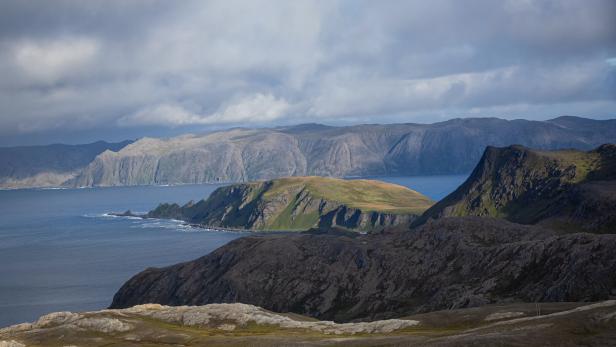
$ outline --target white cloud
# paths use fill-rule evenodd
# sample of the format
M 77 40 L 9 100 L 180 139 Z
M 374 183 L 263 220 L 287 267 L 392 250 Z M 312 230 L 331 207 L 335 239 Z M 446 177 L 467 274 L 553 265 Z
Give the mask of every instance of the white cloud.
M 96 40 L 89 38 L 65 38 L 49 41 L 23 41 L 16 44 L 13 48 L 13 54 L 16 65 L 29 77 L 39 82 L 54 82 L 70 74 L 74 71 L 81 68 L 86 64 L 93 59 L 99 50 L 99 44 Z
M 172 126 L 177 126 L 203 124 L 226 124 L 249 123 L 264 123 L 273 121 L 283 116 L 290 106 L 285 99 L 277 98 L 270 94 L 265 94 L 257 93 L 239 99 L 222 107 L 219 111 L 209 115 L 203 115 L 188 110 L 183 106 L 176 104 L 161 104 L 154 107 L 149 107 L 142 109 L 135 113 L 118 119 L 118 124 L 122 126 L 155 125 Z
M 240 99 L 223 107 L 223 109 L 206 118 L 209 122 L 214 123 L 216 122 L 225 123 L 251 122 L 249 123 L 269 122 L 277 119 L 283 116 L 290 106 L 286 100 L 276 98 L 270 94 L 265 94 L 258 93 Z
M 417 121 L 417 114 L 442 114 L 452 116 L 485 110 L 519 110 L 515 105 L 524 104 L 529 118 L 547 118 L 561 112 L 566 104 L 575 102 L 577 111 L 589 104 L 587 116 L 604 118 L 614 115 L 616 33 L 614 26 L 615 0 L 573 1 L 540 1 L 512 0 L 507 2 L 440 0 L 429 2 L 414 1 L 284 0 L 167 1 L 129 2 L 121 0 L 104 0 L 44 2 L 34 6 L 21 0 L 4 0 L 0 6 L 0 137 L 27 132 L 54 133 L 123 126 L 123 132 L 143 136 L 142 129 L 134 125 L 153 125 L 159 133 L 181 131 L 184 125 L 226 126 L 247 123 L 304 123 L 306 115 L 324 123 L 399 121 Z
M 133 114 L 123 117 L 118 120 L 118 124 L 121 126 L 157 125 L 170 126 L 177 126 L 193 124 L 200 124 L 204 119 L 200 116 L 187 110 L 181 106 L 176 104 L 160 104 L 152 107 L 147 107 L 140 110 Z

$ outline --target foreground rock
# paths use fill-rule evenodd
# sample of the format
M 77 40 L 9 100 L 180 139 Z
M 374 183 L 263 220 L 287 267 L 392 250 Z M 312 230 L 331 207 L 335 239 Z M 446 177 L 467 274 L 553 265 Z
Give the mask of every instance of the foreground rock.
M 122 308 L 144 303 L 156 303 L 172 305 L 198 305 L 221 302 L 240 302 L 257 305 L 278 312 L 293 312 L 318 318 L 340 321 L 393 318 L 420 312 L 515 301 L 589 301 L 604 300 L 616 296 L 616 235 L 580 234 L 558 235 L 547 229 L 510 223 L 502 220 L 475 217 L 432 220 L 416 230 L 375 235 L 347 236 L 320 234 L 250 236 L 236 240 L 197 260 L 159 269 L 150 268 L 132 278 L 114 296 L 112 308 Z
M 518 146 L 502 148 L 489 147 L 468 180 L 454 192 L 430 208 L 415 224 L 419 224 L 428 219 L 452 216 L 486 216 L 502 218 L 518 223 L 531 224 L 540 224 L 564 232 L 581 231 L 611 233 L 616 233 L 616 144 L 607 144 L 587 152 L 573 150 L 551 151 L 540 151 Z
M 419 215 L 432 205 L 433 201 L 420 193 L 398 185 L 372 180 L 346 180 L 311 176 L 313 177 L 293 177 L 226 186 L 218 189 L 212 193 L 208 199 L 182 206 L 175 204 L 162 204 L 143 217 L 150 218 L 171 218 L 207 227 L 252 230 L 282 230 L 286 231 L 305 230 L 316 227 L 336 227 L 364 231 L 372 231 L 402 224 L 409 224 Z M 132 216 L 132 212 L 128 211 L 118 216 Z
M 590 304 L 574 303 L 493 305 L 479 308 L 441 311 L 389 320 L 339 324 L 327 321 L 318 321 L 292 314 L 277 314 L 252 305 L 238 304 L 214 304 L 203 306 L 191 306 L 171 307 L 152 304 L 136 306 L 128 309 L 80 313 L 60 312 L 44 316 L 34 323 L 21 324 L 0 330 L 0 347 L 44 346 L 157 346 L 162 345 L 201 346 L 339 345 L 364 346 L 377 345 L 382 346 L 415 344 L 444 346 L 487 345 L 513 346 L 518 345 L 608 345 L 616 342 L 616 300 Z

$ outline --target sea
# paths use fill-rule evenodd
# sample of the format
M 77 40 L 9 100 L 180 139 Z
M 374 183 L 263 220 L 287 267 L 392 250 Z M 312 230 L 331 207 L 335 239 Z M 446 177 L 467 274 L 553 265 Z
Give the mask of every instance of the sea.
M 191 227 L 179 221 L 110 216 L 109 212 L 122 212 L 129 209 L 134 212 L 147 212 L 162 202 L 176 202 L 181 204 L 206 198 L 221 184 L 116 187 L 73 189 L 21 189 L 0 191 L 0 327 L 34 320 L 46 313 L 60 311 L 88 311 L 106 308 L 121 285 L 135 274 L 149 267 L 162 267 L 200 257 L 237 238 L 248 233 Z M 466 179 L 467 175 L 445 175 L 439 176 L 389 177 L 373 178 L 405 186 L 438 200 L 450 193 Z

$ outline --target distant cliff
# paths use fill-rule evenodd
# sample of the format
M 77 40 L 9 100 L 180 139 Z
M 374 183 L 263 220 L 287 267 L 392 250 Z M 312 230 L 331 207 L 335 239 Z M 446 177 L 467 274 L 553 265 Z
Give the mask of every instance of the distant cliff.
M 234 182 L 242 182 L 280 177 L 313 175 L 337 177 L 360 176 L 437 174 L 465 173 L 470 172 L 488 145 L 501 146 L 520 144 L 540 149 L 574 148 L 590 149 L 604 143 L 613 142 L 616 137 L 616 120 L 600 121 L 574 117 L 561 117 L 549 121 L 505 120 L 493 118 L 456 119 L 434 124 L 361 125 L 344 127 L 333 127 L 313 124 L 265 129 L 236 129 L 200 135 L 187 135 L 166 139 L 144 138 L 118 151 L 109 150 L 99 155 L 74 178 L 64 184 L 71 186 L 102 186 Z
M 175 204 L 162 204 L 146 215 L 151 218 L 171 218 L 211 227 L 254 230 L 307 230 L 314 227 L 330 227 L 335 226 L 346 229 L 370 231 L 401 224 L 408 224 L 433 204 L 431 200 L 419 193 L 398 185 L 372 180 L 346 180 L 314 177 L 294 177 L 232 185 L 220 188 L 213 192 L 209 198 L 195 203 L 190 202 L 183 206 Z
M 76 176 L 79 171 L 92 162 L 97 156 L 105 151 L 119 151 L 133 141 L 126 141 L 118 143 L 109 143 L 100 141 L 91 144 L 75 145 L 69 145 L 57 144 L 42 146 L 0 147 L 0 188 L 48 187 L 57 187 Z
M 488 147 L 479 163 L 468 179 L 455 191 L 430 208 L 416 223 L 418 224 L 428 219 L 452 216 L 486 216 L 502 218 L 518 223 L 531 224 L 537 223 L 566 231 L 616 232 L 616 144 L 607 144 L 587 152 L 574 150 L 546 151 L 535 150 L 519 146 L 500 148 Z

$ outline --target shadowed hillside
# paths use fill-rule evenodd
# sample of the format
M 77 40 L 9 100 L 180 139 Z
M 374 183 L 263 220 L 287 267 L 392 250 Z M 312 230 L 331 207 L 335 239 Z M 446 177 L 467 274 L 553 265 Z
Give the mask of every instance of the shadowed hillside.
M 537 223 L 566 231 L 616 232 L 616 145 L 607 144 L 587 152 L 574 150 L 546 151 L 535 150 L 519 146 L 500 148 L 489 147 L 470 177 L 454 192 L 440 201 L 428 210 L 416 223 L 419 224 L 430 218 L 471 215 L 496 217 L 519 223 L 530 224 Z

